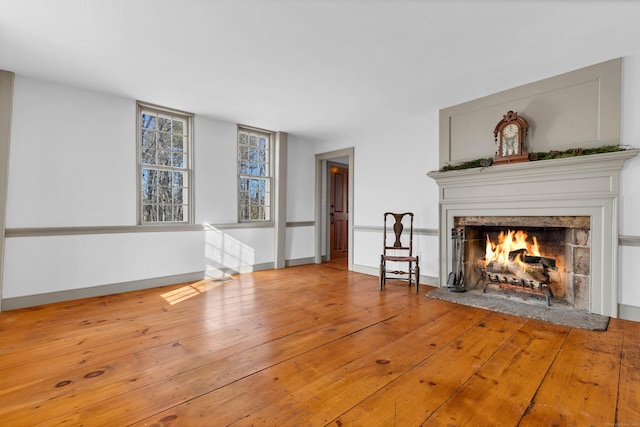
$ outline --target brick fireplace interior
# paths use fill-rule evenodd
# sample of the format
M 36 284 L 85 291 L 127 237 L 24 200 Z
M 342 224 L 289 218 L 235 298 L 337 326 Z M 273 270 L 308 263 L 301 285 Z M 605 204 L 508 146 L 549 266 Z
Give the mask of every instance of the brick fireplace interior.
M 561 305 L 578 311 L 589 311 L 590 260 L 591 256 L 590 239 L 590 216 L 464 216 L 454 218 L 455 235 L 464 236 L 462 248 L 464 283 L 467 290 L 481 289 L 485 292 L 508 297 L 518 297 L 524 299 L 546 299 L 550 304 Z M 505 251 L 503 261 L 492 260 L 501 250 Z M 504 249 L 501 244 L 511 243 L 511 247 Z M 486 254 L 488 244 L 490 255 Z

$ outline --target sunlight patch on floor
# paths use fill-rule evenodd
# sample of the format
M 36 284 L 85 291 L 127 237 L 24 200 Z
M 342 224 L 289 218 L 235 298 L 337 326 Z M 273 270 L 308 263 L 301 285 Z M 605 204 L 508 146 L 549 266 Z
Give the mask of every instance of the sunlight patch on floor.
M 226 282 L 233 279 L 229 277 L 221 277 L 223 278 L 207 279 L 192 283 L 173 290 L 160 295 L 163 298 L 170 304 L 174 305 L 198 295 L 220 286 Z

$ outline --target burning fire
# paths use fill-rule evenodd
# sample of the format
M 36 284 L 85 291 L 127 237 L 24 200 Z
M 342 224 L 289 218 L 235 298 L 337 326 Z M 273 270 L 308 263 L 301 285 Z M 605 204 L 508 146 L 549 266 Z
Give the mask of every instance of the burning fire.
M 507 232 L 501 231 L 498 237 L 498 243 L 496 244 L 490 240 L 488 235 L 486 241 L 486 249 L 485 258 L 486 262 L 496 261 L 503 264 L 507 264 L 514 261 L 518 263 L 523 263 L 519 253 L 516 258 L 510 260 L 509 256 L 511 252 L 522 250 L 526 250 L 526 255 L 541 256 L 536 236 L 532 237 L 533 243 L 528 242 L 528 234 L 521 230 L 517 231 L 513 230 L 508 230 Z

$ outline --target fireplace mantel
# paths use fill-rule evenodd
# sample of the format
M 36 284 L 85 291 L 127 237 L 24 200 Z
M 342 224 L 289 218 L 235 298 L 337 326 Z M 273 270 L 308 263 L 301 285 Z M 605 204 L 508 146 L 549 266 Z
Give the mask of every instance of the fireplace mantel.
M 617 271 L 619 175 L 625 161 L 638 154 L 639 150 L 631 149 L 616 152 L 461 170 L 441 172 L 429 172 L 428 176 L 436 180 L 439 187 L 439 240 L 439 279 L 441 287 L 446 287 L 447 277 L 453 266 L 450 232 L 454 225 L 454 218 L 464 216 L 589 216 L 591 220 L 591 282 L 589 299 L 589 311 L 598 314 L 617 317 Z

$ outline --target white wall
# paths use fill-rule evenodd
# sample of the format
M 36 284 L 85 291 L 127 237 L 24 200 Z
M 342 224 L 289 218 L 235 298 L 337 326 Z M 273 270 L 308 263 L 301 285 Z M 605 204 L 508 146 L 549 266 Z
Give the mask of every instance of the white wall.
M 135 188 L 136 158 L 135 131 L 135 101 L 96 94 L 27 78 L 17 75 L 15 79 L 14 93 L 6 227 L 46 227 L 136 224 L 136 197 Z
M 640 54 L 623 58 L 622 100 L 622 117 L 621 144 L 640 148 Z M 636 156 L 626 162 L 621 174 L 620 193 L 620 235 L 640 238 L 640 157 Z M 619 264 L 619 303 L 640 308 L 640 253 L 640 246 L 621 246 Z
M 382 234 L 374 231 L 358 230 L 358 227 L 382 227 L 384 211 L 401 212 L 410 211 L 415 213 L 414 227 L 432 230 L 438 229 L 438 186 L 425 174 L 438 168 L 438 110 L 419 115 L 392 114 L 376 128 L 369 128 L 351 134 L 341 139 L 317 144 L 317 152 L 321 153 L 354 146 L 355 157 L 352 169 L 354 176 L 354 241 L 352 247 L 354 254 L 354 269 L 377 274 L 382 246 Z M 438 276 L 438 236 L 418 235 L 414 237 L 420 261 L 421 275 L 433 277 Z
M 286 218 L 287 222 L 310 222 L 314 220 L 314 194 L 315 188 L 314 184 L 315 176 L 315 144 L 290 134 L 288 146 L 287 173 L 287 203 Z M 285 259 L 290 260 L 306 260 L 314 257 L 314 225 L 296 226 L 287 228 L 286 232 Z
M 431 111 L 417 117 L 389 118 L 378 128 L 361 130 L 341 139 L 318 144 L 317 152 L 325 152 L 353 146 L 355 150 L 355 222 L 354 226 L 381 226 L 383 211 L 413 211 L 416 215 L 416 228 L 438 229 L 438 190 L 435 182 L 426 176 L 426 172 L 438 169 L 438 111 Z M 623 69 L 622 144 L 640 148 L 640 54 L 624 58 Z M 640 155 L 626 162 L 621 175 L 620 220 L 620 234 L 638 239 L 640 232 Z M 640 308 L 640 246 L 620 246 L 618 303 Z M 354 264 L 374 272 L 378 265 L 382 235 L 368 230 L 354 233 Z M 419 236 L 417 244 L 421 260 L 421 275 L 438 277 L 438 240 L 429 236 Z
M 126 226 L 136 224 L 135 163 L 135 100 L 103 95 L 23 77 L 16 76 L 14 99 L 7 213 L 7 229 L 82 226 Z M 196 222 L 213 224 L 207 231 L 39 237 L 15 237 L 6 239 L 3 298 L 7 298 L 201 271 L 214 272 L 236 267 L 244 269 L 273 261 L 273 234 L 271 229 L 218 229 L 215 224 L 234 224 L 236 220 L 236 124 L 195 116 L 195 162 Z M 409 210 L 416 214 L 416 228 L 438 229 L 438 188 L 425 173 L 438 168 L 438 110 L 411 115 L 393 112 L 376 128 L 366 128 L 334 140 L 314 143 L 289 135 L 287 189 L 287 222 L 313 221 L 314 177 L 314 154 L 354 147 L 354 226 L 381 226 L 383 212 Z M 640 147 L 640 54 L 625 58 L 623 65 L 623 97 L 622 144 Z M 620 234 L 638 238 L 640 234 L 640 188 L 640 157 L 628 160 L 621 174 Z M 619 303 L 640 308 L 640 246 L 621 246 L 620 250 Z M 377 232 L 357 231 L 353 239 L 354 264 L 376 272 L 379 260 L 381 237 Z M 299 259 L 313 256 L 313 232 L 311 227 L 292 227 L 287 230 L 286 259 Z M 421 235 L 417 238 L 423 276 L 438 276 L 437 237 Z
M 3 298 L 9 298 L 50 293 L 182 274 L 203 271 L 204 240 L 202 232 L 175 232 L 171 233 L 129 233 L 7 238 L 5 249 L 5 264 Z
M 37 233 L 33 237 L 16 236 L 6 239 L 2 296 L 6 299 L 180 275 L 200 274 L 214 276 L 236 271 L 248 271 L 273 264 L 275 243 L 273 228 L 232 228 L 237 221 L 237 179 L 236 124 L 195 115 L 194 124 L 194 150 L 195 212 L 196 224 L 206 224 L 202 230 L 162 232 L 140 232 L 131 229 L 136 226 L 136 100 L 99 94 L 17 75 L 15 79 L 7 208 L 7 230 L 26 229 Z M 289 221 L 313 221 L 313 179 L 314 145 L 298 138 L 290 138 L 288 162 L 293 168 L 288 174 Z M 291 231 L 285 254 L 295 259 L 313 256 L 313 242 L 304 226 Z M 120 227 L 120 231 L 96 234 L 38 235 L 37 230 L 57 227 Z
M 237 147 L 234 142 L 237 138 L 237 126 L 233 123 L 214 120 L 196 115 L 194 122 L 194 138 L 196 144 L 194 148 L 194 166 L 196 175 L 195 190 L 195 222 L 199 224 L 206 223 L 213 224 L 237 223 L 237 203 L 238 199 L 237 180 Z
M 315 143 L 310 142 L 290 134 L 289 136 L 287 168 L 287 203 L 286 218 L 288 222 L 311 221 L 314 219 L 314 200 L 315 160 Z

